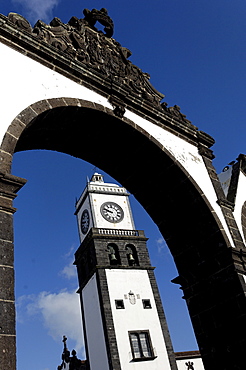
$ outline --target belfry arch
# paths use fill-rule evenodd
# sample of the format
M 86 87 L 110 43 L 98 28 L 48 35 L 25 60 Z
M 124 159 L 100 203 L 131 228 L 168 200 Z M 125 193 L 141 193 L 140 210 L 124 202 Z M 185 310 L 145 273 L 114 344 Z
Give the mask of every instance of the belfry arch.
M 3 16 L 2 32 L 5 37 L 2 48 L 11 48 L 11 53 L 19 54 L 20 49 L 27 48 L 25 57 L 35 70 L 37 61 L 50 75 L 51 64 L 55 72 L 52 76 L 60 88 L 47 95 L 41 88 L 37 95 L 44 98 L 27 104 L 31 100 L 28 95 L 13 118 L 9 114 L 1 146 L 1 184 L 0 213 L 2 228 L 1 235 L 3 258 L 1 271 L 3 284 L 1 314 L 6 317 L 0 338 L 0 346 L 4 353 L 5 370 L 15 369 L 15 329 L 13 265 L 12 242 L 12 214 L 16 211 L 11 205 L 16 193 L 26 181 L 11 174 L 11 161 L 14 152 L 35 149 L 45 149 L 59 151 L 85 160 L 103 169 L 128 189 L 142 205 L 158 226 L 172 253 L 179 275 L 174 282 L 181 285 L 187 304 L 206 370 L 214 368 L 239 369 L 244 362 L 245 330 L 238 331 L 238 327 L 245 328 L 246 303 L 244 293 L 245 247 L 243 238 L 233 214 L 233 203 L 226 198 L 212 164 L 213 155 L 210 148 L 214 141 L 210 136 L 200 131 L 188 121 L 177 106 L 168 108 L 164 103 L 160 105 L 161 94 L 154 90 L 143 74 L 126 62 L 129 52 L 121 48 L 121 56 L 128 68 L 134 69 L 127 77 L 131 83 L 125 89 L 120 67 L 119 74 L 114 82 L 96 73 L 77 72 L 77 65 L 71 67 L 70 57 L 68 66 L 62 53 L 62 66 L 57 62 L 63 49 L 60 45 L 54 52 L 54 43 L 51 49 L 30 36 L 25 41 L 25 35 L 32 32 L 25 20 L 16 15 L 12 15 L 8 18 Z M 67 82 L 69 97 L 61 94 L 64 77 L 74 83 Z M 90 24 L 82 24 L 100 42 L 100 37 Z M 237 166 L 245 171 L 245 156 L 240 155 Z M 27 46 L 32 43 L 31 47 L 40 46 L 34 58 Z M 157 176 L 160 186 L 152 191 L 153 181 Z M 80 20 L 72 19 L 70 26 L 76 29 Z M 50 27 L 59 27 L 60 23 L 56 19 Z M 88 91 L 92 91 L 90 99 L 86 100 Z M 6 25 L 12 28 L 7 36 Z M 14 32 L 23 32 L 22 39 Z M 48 54 L 58 59 L 46 59 Z M 72 91 L 76 87 L 78 92 L 74 95 Z M 76 73 L 84 76 L 79 80 Z M 59 80 L 58 74 L 62 75 L 63 80 Z M 84 89 L 80 91 L 80 83 Z

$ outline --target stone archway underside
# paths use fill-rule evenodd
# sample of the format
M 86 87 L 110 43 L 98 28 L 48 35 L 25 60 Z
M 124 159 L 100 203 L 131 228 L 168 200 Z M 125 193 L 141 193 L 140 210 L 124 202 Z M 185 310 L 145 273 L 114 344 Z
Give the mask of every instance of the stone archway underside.
M 2 145 L 4 155 L 2 164 L 5 173 L 9 171 L 11 166 L 11 156 L 13 152 L 35 149 L 47 149 L 62 152 L 85 160 L 103 169 L 125 186 L 143 206 L 158 226 L 168 244 L 180 275 L 176 280 L 182 287 L 206 369 L 213 368 L 211 364 L 220 368 L 228 368 L 228 362 L 231 367 L 235 363 L 226 347 L 235 352 L 238 343 L 244 344 L 244 335 L 238 332 L 238 325 L 242 325 L 242 317 L 241 313 L 231 321 L 231 312 L 239 310 L 235 297 L 240 297 L 243 293 L 238 279 L 232 279 L 235 270 L 225 236 L 216 217 L 198 188 L 174 159 L 152 138 L 145 132 L 137 128 L 134 123 L 124 118 L 117 118 L 112 111 L 97 104 L 69 99 L 57 99 L 53 101 L 42 102 L 23 111 L 9 128 Z M 157 175 L 160 186 L 153 189 L 153 180 Z M 14 188 L 11 192 L 16 192 L 21 185 L 20 178 Z M 14 332 L 13 311 L 12 316 L 9 332 Z M 3 175 L 5 180 L 11 183 L 11 175 Z M 241 312 L 245 312 L 243 301 L 240 308 Z M 6 225 L 12 221 L 8 215 L 8 219 Z M 235 336 L 240 339 L 235 343 Z M 13 298 L 13 292 L 8 296 Z

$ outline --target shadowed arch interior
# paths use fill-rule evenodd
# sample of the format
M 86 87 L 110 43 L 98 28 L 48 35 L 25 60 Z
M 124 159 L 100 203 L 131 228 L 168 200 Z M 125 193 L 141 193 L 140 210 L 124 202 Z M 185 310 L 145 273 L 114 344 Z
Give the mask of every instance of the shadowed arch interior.
M 181 284 L 194 327 L 199 347 L 203 349 L 205 353 L 209 351 L 210 345 L 206 341 L 206 329 L 203 322 L 196 319 L 201 313 L 210 315 L 214 292 L 220 290 L 221 294 L 226 296 L 227 292 L 221 290 L 220 281 L 213 281 L 213 289 L 218 283 L 218 289 L 211 290 L 211 276 L 221 268 L 226 269 L 231 267 L 230 252 L 225 253 L 227 240 L 220 223 L 201 191 L 188 174 L 170 154 L 151 136 L 128 119 L 118 117 L 109 109 L 93 103 L 80 101 L 75 103 L 65 98 L 54 103 L 55 100 L 38 103 L 28 108 L 15 119 L 22 120 L 23 124 L 16 141 L 10 139 L 7 133 L 2 146 L 7 153 L 36 149 L 44 149 L 62 152 L 87 161 L 104 170 L 129 190 L 142 205 L 158 226 L 169 247 L 174 259 L 179 275 L 175 282 Z M 223 337 L 233 336 L 234 328 L 227 327 L 227 332 Z M 220 326 L 220 317 L 217 317 L 217 325 Z M 221 328 L 224 319 L 222 314 Z M 14 128 L 10 126 L 8 133 Z M 195 294 L 202 291 L 202 295 Z
M 97 105 L 97 107 L 61 106 L 46 110 L 31 120 L 21 134 L 15 148 L 16 152 L 26 150 L 39 149 L 56 150 L 85 160 L 104 170 L 127 188 L 143 206 L 158 226 L 169 246 L 177 264 L 178 270 L 183 276 L 182 269 L 183 263 L 179 266 L 178 260 L 185 250 L 187 255 L 191 250 L 193 262 L 202 258 L 202 254 L 215 251 L 223 240 L 219 227 L 201 191 L 170 154 L 166 153 L 153 138 L 128 119 L 120 119 L 110 112 Z M 218 242 L 211 248 L 211 237 L 215 243 L 214 234 L 218 234 Z M 199 250 L 199 256 L 193 249 L 197 250 L 197 243 L 204 245 Z

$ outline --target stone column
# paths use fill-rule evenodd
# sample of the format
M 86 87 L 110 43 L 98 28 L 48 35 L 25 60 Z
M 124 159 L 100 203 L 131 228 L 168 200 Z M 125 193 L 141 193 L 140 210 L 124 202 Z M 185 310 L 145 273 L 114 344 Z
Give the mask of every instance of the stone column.
M 13 236 L 13 215 L 16 210 L 12 205 L 12 202 L 15 198 L 18 191 L 26 182 L 26 180 L 9 174 L 0 173 L 0 370 L 16 370 L 16 340 L 15 317 L 14 283 L 14 259 Z

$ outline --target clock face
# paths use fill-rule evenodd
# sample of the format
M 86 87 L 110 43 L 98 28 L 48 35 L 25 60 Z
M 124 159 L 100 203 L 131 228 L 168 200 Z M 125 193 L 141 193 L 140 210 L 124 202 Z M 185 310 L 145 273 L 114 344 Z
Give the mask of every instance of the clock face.
M 103 203 L 100 210 L 103 217 L 105 219 L 110 222 L 115 223 L 122 221 L 124 214 L 123 209 L 117 204 L 113 202 L 105 202 L 107 203 Z
M 85 209 L 82 214 L 81 219 L 81 230 L 83 234 L 86 234 L 89 228 L 90 220 L 90 218 L 89 213 L 87 209 Z

